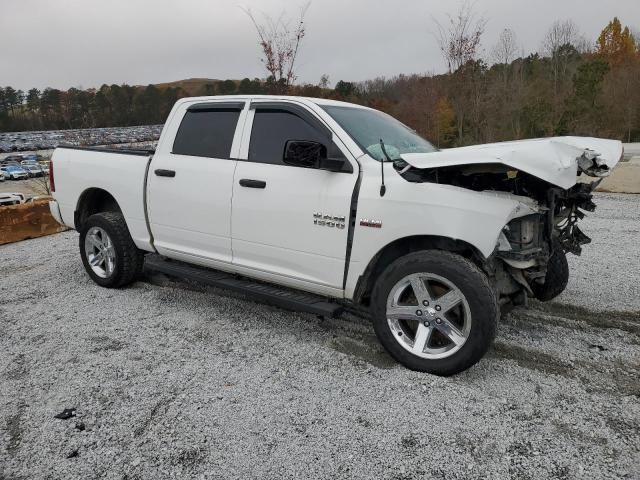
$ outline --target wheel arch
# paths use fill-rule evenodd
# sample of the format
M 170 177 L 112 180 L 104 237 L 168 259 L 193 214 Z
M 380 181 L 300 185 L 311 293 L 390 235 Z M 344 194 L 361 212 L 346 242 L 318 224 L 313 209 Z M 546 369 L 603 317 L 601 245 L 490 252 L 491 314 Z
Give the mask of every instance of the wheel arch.
M 120 206 L 113 195 L 104 189 L 95 187 L 91 187 L 83 191 L 78 200 L 74 214 L 74 225 L 76 230 L 80 231 L 87 219 L 93 214 L 105 212 L 117 212 L 122 213 Z
M 375 281 L 388 265 L 406 254 L 421 250 L 442 250 L 458 254 L 468 259 L 478 266 L 483 271 L 487 271 L 486 259 L 477 247 L 465 241 L 443 236 L 425 235 L 415 235 L 397 239 L 380 249 L 373 257 L 358 280 L 355 288 L 353 301 L 358 304 L 368 305 Z

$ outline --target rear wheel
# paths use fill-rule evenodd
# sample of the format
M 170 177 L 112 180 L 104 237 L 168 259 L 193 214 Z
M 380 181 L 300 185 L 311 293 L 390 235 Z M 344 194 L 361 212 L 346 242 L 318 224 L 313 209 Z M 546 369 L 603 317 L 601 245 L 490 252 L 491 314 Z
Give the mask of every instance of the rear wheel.
M 122 214 L 118 212 L 104 212 L 90 216 L 85 223 L 80 233 L 80 250 L 83 263 L 88 274 L 98 285 L 110 288 L 124 286 L 134 281 L 141 271 L 144 259 L 143 252 L 136 247 L 131 237 Z
M 412 253 L 400 258 L 387 267 L 379 279 L 374 289 L 372 299 L 372 313 L 375 331 L 380 341 L 395 359 L 410 369 L 446 376 L 461 372 L 479 361 L 489 348 L 495 335 L 498 313 L 496 297 L 485 274 L 472 263 L 464 258 L 449 252 L 431 250 Z

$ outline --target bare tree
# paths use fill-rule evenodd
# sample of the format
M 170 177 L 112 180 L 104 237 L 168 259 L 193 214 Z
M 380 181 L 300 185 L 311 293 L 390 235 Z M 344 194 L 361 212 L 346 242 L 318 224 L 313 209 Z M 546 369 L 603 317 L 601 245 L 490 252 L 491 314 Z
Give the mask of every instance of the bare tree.
M 261 59 L 272 80 L 274 89 L 278 93 L 285 93 L 297 78 L 295 69 L 297 58 L 301 44 L 306 32 L 306 28 L 304 19 L 310 5 L 310 1 L 301 7 L 295 25 L 291 27 L 292 21 L 283 12 L 275 19 L 265 14 L 262 15 L 262 21 L 258 20 L 251 10 L 244 10 L 251 20 L 257 32 L 259 44 L 262 50 L 263 57 Z
M 434 19 L 437 29 L 437 33 L 436 37 L 438 44 L 448 66 L 449 72 L 454 72 L 469 61 L 476 59 L 481 41 L 481 37 L 486 26 L 486 20 L 482 17 L 476 17 L 473 9 L 474 5 L 469 0 L 465 0 L 460 6 L 456 16 L 447 15 L 447 21 L 444 25 L 435 19 Z
M 577 27 L 572 20 L 556 20 L 551 26 L 547 32 L 543 40 L 543 52 L 547 55 L 551 57 L 557 56 L 563 47 L 567 45 L 575 46 L 580 35 Z
M 50 188 L 49 175 L 47 174 L 42 176 L 33 178 L 31 182 L 31 186 L 34 193 L 38 196 L 50 196 L 51 194 Z
M 496 63 L 509 65 L 517 56 L 520 49 L 517 40 L 515 32 L 509 28 L 505 28 L 501 33 L 498 41 L 494 46 L 491 52 L 491 59 Z
M 552 24 L 543 40 L 543 53 L 549 56 L 552 64 L 554 79 L 554 95 L 557 95 L 558 89 L 558 80 L 559 76 L 565 76 L 570 57 L 573 51 L 577 52 L 579 46 L 583 46 L 585 42 L 576 25 L 570 20 L 557 20 Z
M 330 78 L 328 74 L 323 74 L 320 79 L 318 86 L 322 88 L 329 88 L 331 84 Z

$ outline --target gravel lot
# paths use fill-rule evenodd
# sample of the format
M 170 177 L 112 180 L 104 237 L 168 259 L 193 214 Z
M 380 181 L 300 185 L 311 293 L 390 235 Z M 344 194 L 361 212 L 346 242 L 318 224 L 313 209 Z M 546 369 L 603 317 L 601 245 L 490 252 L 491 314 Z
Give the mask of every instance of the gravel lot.
M 38 177 L 21 180 L 12 181 L 8 180 L 0 183 L 0 193 L 23 193 L 28 197 L 44 195 L 47 195 L 47 187 L 48 177 Z
M 257 304 L 240 296 L 156 277 L 119 291 L 100 289 L 85 276 L 77 250 L 77 234 L 71 232 L 0 247 L 0 479 L 45 478 L 390 478 L 640 478 L 640 315 L 639 196 L 600 194 L 598 212 L 584 222 L 584 230 L 595 239 L 580 258 L 571 257 L 572 277 L 567 291 L 556 302 L 518 310 L 503 318 L 494 348 L 480 364 L 461 375 L 446 379 L 409 371 L 394 363 L 381 349 L 366 321 L 355 317 L 332 321 Z M 62 421 L 53 417 L 66 408 L 76 408 L 77 417 Z

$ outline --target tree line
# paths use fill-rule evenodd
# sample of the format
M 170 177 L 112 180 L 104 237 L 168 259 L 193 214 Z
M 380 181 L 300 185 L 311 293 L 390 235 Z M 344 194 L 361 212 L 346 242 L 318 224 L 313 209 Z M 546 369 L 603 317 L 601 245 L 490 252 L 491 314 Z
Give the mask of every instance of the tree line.
M 163 124 L 175 100 L 193 95 L 257 94 L 284 93 L 344 100 L 377 108 L 395 116 L 441 147 L 556 135 L 581 135 L 617 138 L 626 141 L 640 141 L 640 49 L 631 31 L 616 18 L 607 24 L 595 42 L 586 41 L 571 21 L 556 21 L 546 33 L 540 52 L 524 55 L 513 30 L 505 29 L 487 59 L 479 56 L 485 21 L 473 16 L 473 12 L 462 8 L 440 31 L 439 44 L 449 68 L 447 73 L 436 75 L 401 75 L 391 78 L 377 78 L 362 82 L 338 81 L 332 89 L 327 74 L 317 84 L 296 85 L 294 65 L 273 65 L 274 54 L 268 37 L 280 38 L 275 25 L 262 30 L 259 41 L 266 58 L 267 79 L 220 80 L 204 83 L 195 89 L 178 86 L 156 86 L 104 85 L 98 89 L 32 89 L 26 92 L 9 87 L 0 88 L 0 131 L 61 129 L 152 124 Z M 289 57 L 294 59 L 304 34 L 302 19 L 292 36 L 296 49 L 288 49 Z

